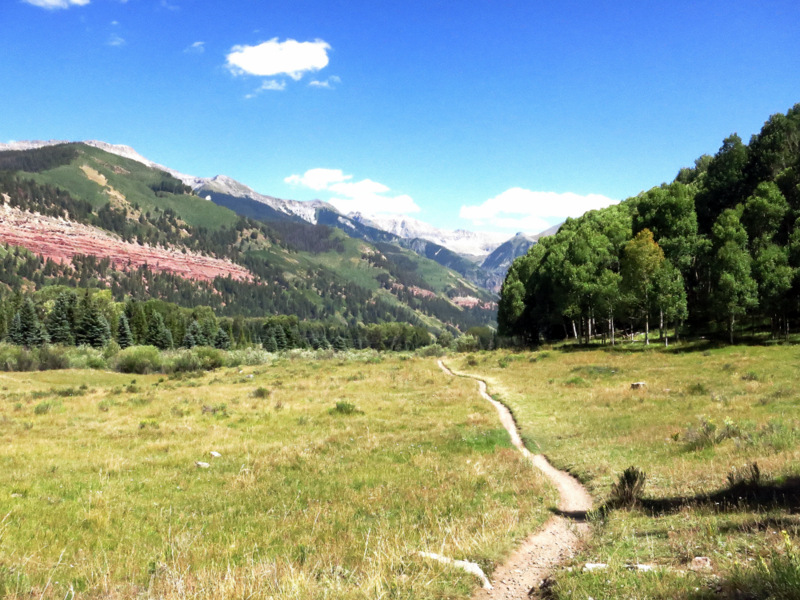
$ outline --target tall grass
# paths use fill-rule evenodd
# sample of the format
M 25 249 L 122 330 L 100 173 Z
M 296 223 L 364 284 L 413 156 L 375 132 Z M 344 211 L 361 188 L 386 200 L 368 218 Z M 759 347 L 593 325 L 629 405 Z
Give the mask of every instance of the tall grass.
M 191 377 L 88 371 L 57 371 L 3 374 L 0 387 L 0 491 L 0 596 L 8 598 L 131 598 L 468 598 L 476 582 L 470 575 L 417 557 L 418 549 L 475 561 L 490 569 L 518 540 L 549 517 L 554 494 L 497 430 L 496 416 L 469 380 L 444 377 L 431 359 L 387 356 L 378 364 L 336 357 L 328 360 L 277 359 L 267 365 L 221 369 Z M 51 404 L 47 411 L 35 409 L 41 403 Z M 58 393 L 71 388 L 83 394 Z

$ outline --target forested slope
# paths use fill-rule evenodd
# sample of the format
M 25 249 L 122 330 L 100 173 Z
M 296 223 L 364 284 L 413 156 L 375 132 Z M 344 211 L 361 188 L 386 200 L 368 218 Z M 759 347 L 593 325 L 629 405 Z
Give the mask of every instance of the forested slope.
M 544 238 L 513 263 L 503 284 L 498 317 L 500 334 L 535 343 L 543 338 L 580 337 L 586 341 L 598 336 L 613 339 L 620 325 L 630 331 L 642 331 L 649 338 L 649 329 L 679 326 L 679 330 L 718 334 L 732 341 L 739 325 L 743 324 L 784 337 L 800 316 L 800 103 L 784 114 L 773 115 L 746 145 L 736 133 L 725 139 L 716 155 L 698 157 L 693 167 L 681 169 L 674 181 L 660 185 L 609 208 L 591 212 L 566 222 L 555 236 Z

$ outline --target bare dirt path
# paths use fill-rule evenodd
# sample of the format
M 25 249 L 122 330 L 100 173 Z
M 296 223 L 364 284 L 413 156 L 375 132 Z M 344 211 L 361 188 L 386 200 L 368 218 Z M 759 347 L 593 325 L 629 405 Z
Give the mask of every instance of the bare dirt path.
M 558 490 L 559 502 L 554 516 L 522 543 L 507 560 L 492 573 L 492 589 L 479 589 L 473 596 L 473 600 L 499 600 L 526 599 L 552 571 L 559 564 L 571 557 L 579 546 L 581 537 L 588 531 L 588 525 L 585 521 L 586 512 L 592 508 L 592 500 L 586 489 L 572 476 L 553 467 L 542 454 L 532 454 L 524 445 L 512 415 L 506 406 L 492 398 L 487 392 L 487 385 L 483 380 L 468 376 L 478 381 L 480 394 L 496 408 L 502 424 L 509 434 L 513 444 L 536 467 L 542 471 Z M 440 359 L 437 364 L 446 374 L 455 375 Z

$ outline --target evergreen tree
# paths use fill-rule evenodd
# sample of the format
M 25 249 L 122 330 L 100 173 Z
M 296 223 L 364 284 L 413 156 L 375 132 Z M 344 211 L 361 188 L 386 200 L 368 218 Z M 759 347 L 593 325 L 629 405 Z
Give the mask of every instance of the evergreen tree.
M 9 338 L 13 343 L 27 347 L 31 347 L 40 346 L 47 341 L 47 335 L 45 330 L 38 318 L 35 307 L 30 298 L 26 298 L 20 307 L 19 311 L 15 314 L 9 329 Z
M 117 325 L 117 342 L 122 350 L 134 345 L 133 335 L 130 328 L 126 315 L 124 312 L 119 315 Z
M 99 309 L 87 290 L 79 306 L 79 316 L 76 328 L 75 337 L 77 345 L 88 345 L 97 348 L 103 347 L 111 338 L 111 332 L 109 324 L 105 317 L 101 313 Z
M 173 338 L 170 329 L 166 327 L 162 314 L 154 310 L 150 317 L 145 338 L 145 343 L 156 347 L 163 350 L 170 349 L 173 347 Z
M 75 320 L 75 307 L 77 299 L 73 292 L 65 292 L 58 296 L 50 313 L 47 319 L 47 328 L 51 342 L 56 344 L 71 345 L 75 344 L 74 322 Z
M 7 338 L 12 344 L 23 346 L 25 341 L 23 336 L 20 312 L 18 311 L 14 313 L 8 327 Z
M 183 340 L 183 346 L 187 348 L 191 348 L 197 345 L 207 345 L 206 342 L 205 336 L 197 320 L 193 320 L 187 328 Z
M 336 335 L 333 340 L 332 345 L 334 350 L 339 351 L 343 351 L 347 350 L 347 345 L 344 338 L 340 335 Z
M 216 348 L 225 350 L 230 349 L 231 344 L 229 335 L 224 329 L 220 327 L 217 332 L 214 339 L 214 347 Z
M 143 344 L 147 335 L 148 325 L 147 316 L 141 303 L 131 297 L 126 303 L 125 308 L 125 312 L 133 338 L 135 344 Z
M 278 351 L 285 351 L 288 347 L 288 340 L 284 330 L 282 326 L 279 325 L 274 328 L 274 337 Z
M 278 348 L 275 337 L 273 335 L 269 335 L 263 343 L 263 346 L 266 351 L 274 353 L 278 351 Z

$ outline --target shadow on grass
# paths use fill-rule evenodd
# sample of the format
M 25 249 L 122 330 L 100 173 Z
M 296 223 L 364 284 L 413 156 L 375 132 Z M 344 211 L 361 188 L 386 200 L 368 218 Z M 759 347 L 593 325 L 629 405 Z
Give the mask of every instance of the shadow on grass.
M 722 512 L 743 509 L 756 510 L 764 508 L 783 508 L 795 513 L 800 513 L 800 476 L 793 476 L 785 479 L 753 483 L 740 483 L 714 492 L 687 496 L 657 499 L 649 498 L 640 499 L 638 503 L 639 508 L 653 515 L 667 514 L 677 512 L 686 507 L 701 506 Z M 616 506 L 610 505 L 602 507 L 608 510 Z

